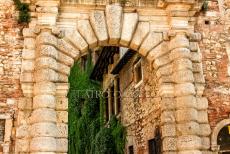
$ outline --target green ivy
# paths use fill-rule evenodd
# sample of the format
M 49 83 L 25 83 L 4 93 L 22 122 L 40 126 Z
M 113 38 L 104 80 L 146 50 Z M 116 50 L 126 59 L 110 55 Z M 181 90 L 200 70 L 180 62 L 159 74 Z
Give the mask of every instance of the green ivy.
M 29 11 L 29 5 L 25 3 L 23 3 L 19 0 L 13 0 L 16 6 L 16 7 L 19 11 L 19 15 L 18 22 L 21 23 L 27 23 L 29 22 L 31 17 Z
M 105 127 L 104 115 L 105 103 L 104 99 L 101 97 L 89 97 L 89 94 L 84 92 L 89 90 L 94 91 L 101 91 L 100 83 L 94 82 L 89 79 L 90 73 L 92 72 L 93 66 L 91 56 L 88 56 L 88 60 L 86 69 L 82 71 L 80 62 L 76 62 L 72 68 L 70 74 L 69 79 L 70 89 L 68 94 L 69 104 L 69 123 L 68 127 L 69 131 L 69 144 L 68 148 L 69 154 L 124 154 L 125 142 L 125 129 L 118 120 L 113 116 L 107 127 Z
M 202 6 L 202 10 L 201 8 L 202 11 L 207 11 L 208 9 L 208 0 L 205 0 Z

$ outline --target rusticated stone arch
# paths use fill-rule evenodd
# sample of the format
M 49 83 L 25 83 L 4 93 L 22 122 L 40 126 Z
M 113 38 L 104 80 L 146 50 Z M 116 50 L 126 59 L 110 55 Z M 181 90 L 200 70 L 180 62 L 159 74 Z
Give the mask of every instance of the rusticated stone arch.
M 211 147 L 213 151 L 217 152 L 218 148 L 217 139 L 219 133 L 222 128 L 230 124 L 230 119 L 225 119 L 221 121 L 220 121 L 213 130 L 211 137 Z

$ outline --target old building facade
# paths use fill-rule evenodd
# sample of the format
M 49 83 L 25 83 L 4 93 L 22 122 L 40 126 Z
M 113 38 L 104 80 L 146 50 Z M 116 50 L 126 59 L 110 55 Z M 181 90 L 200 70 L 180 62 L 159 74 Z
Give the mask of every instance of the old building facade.
M 120 115 L 124 125 L 128 126 L 129 137 L 127 143 L 127 151 L 133 147 L 136 153 L 148 153 L 148 142 L 155 138 L 157 128 L 159 127 L 162 144 L 162 154 L 194 154 L 226 152 L 229 146 L 223 145 L 229 139 L 228 127 L 230 123 L 229 115 L 230 109 L 230 46 L 229 42 L 230 10 L 230 0 L 211 0 L 205 1 L 205 6 L 203 0 L 154 0 L 120 1 L 122 2 L 101 0 L 96 1 L 38 0 L 24 0 L 30 5 L 31 20 L 27 25 L 17 24 L 18 12 L 12 0 L 0 0 L 0 97 L 0 153 L 28 153 L 39 154 L 68 153 L 68 101 L 67 97 L 68 87 L 68 76 L 74 61 L 87 54 L 88 49 L 107 46 L 125 47 L 135 51 L 143 59 L 135 61 L 135 57 L 119 71 L 121 92 L 128 92 L 130 88 L 139 88 L 143 91 L 150 91 L 153 96 L 149 98 L 145 97 L 122 100 Z M 128 77 L 127 73 L 135 73 L 135 68 L 139 69 L 140 63 L 143 69 L 143 76 Z M 139 84 L 134 82 L 139 81 L 140 77 L 143 82 Z M 134 72 L 128 72 L 131 65 Z

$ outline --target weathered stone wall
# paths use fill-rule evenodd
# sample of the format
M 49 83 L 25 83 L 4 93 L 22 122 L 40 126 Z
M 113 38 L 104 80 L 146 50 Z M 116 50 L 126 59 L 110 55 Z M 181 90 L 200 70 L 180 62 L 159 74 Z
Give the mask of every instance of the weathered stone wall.
M 150 63 L 148 63 L 147 59 L 143 58 L 142 60 L 143 78 L 143 82 L 138 88 L 134 88 L 136 84 L 134 80 L 134 61 L 137 59 L 134 56 L 124 67 L 119 74 L 121 87 L 121 117 L 123 125 L 127 127 L 127 146 L 133 146 L 135 153 L 148 153 L 148 140 L 155 138 L 155 133 L 156 127 L 160 127 L 160 115 L 161 111 L 160 108 L 160 97 L 157 97 L 158 89 L 157 85 L 156 72 L 151 67 Z M 126 85 L 125 87 L 122 85 Z

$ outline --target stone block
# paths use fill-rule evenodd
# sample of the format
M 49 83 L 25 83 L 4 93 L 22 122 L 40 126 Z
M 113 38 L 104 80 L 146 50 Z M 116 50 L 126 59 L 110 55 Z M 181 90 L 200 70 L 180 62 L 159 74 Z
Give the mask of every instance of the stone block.
M 65 75 L 69 75 L 70 73 L 70 67 L 61 63 L 57 63 L 58 69 L 55 71 L 57 71 L 64 74 Z
M 173 65 L 173 69 L 174 71 L 189 70 L 193 70 L 193 65 L 191 61 L 191 60 L 184 58 L 180 59 L 175 59 L 172 64 Z
M 161 127 L 162 138 L 169 137 L 177 136 L 176 135 L 176 125 L 174 124 L 166 124 L 162 126 Z
M 198 97 L 196 98 L 197 102 L 197 109 L 200 110 L 206 110 L 208 107 L 208 101 L 206 97 Z
M 196 63 L 200 63 L 202 60 L 202 54 L 199 52 L 191 52 L 191 61 Z
M 178 48 L 188 48 L 189 50 L 189 41 L 187 37 L 185 35 L 181 34 L 182 35 L 179 34 L 177 35 L 170 41 L 169 46 L 169 50 L 172 50 Z
M 25 38 L 30 37 L 34 38 L 36 36 L 34 32 L 34 29 L 30 28 L 23 28 L 23 37 Z
M 201 97 L 202 97 L 204 92 L 205 86 L 205 84 L 195 83 L 195 86 L 196 96 Z
M 68 109 L 68 98 L 64 97 L 58 97 L 56 103 L 56 110 L 63 111 L 69 110 Z
M 80 50 L 80 51 L 84 53 L 85 52 L 88 50 L 88 45 L 87 43 L 78 31 L 74 31 L 76 32 L 71 32 L 70 34 L 66 34 L 66 39 L 70 40 L 76 48 Z M 65 49 L 67 49 L 71 46 L 67 45 L 69 46 L 66 46 L 66 40 L 64 43 L 64 40 L 60 39 L 58 43 L 59 45 L 59 49 L 62 49 L 63 53 L 64 51 L 67 52 L 67 50 Z M 73 51 L 75 51 L 74 49 Z M 73 58 L 75 58 L 74 56 Z
M 123 46 L 127 46 L 129 45 L 135 31 L 138 20 L 138 14 L 136 13 L 124 13 L 123 19 L 123 23 L 121 37 L 120 44 Z
M 52 95 L 38 95 L 34 97 L 33 102 L 33 109 L 44 108 L 49 108 L 54 109 L 56 104 L 56 101 L 54 96 Z
M 165 55 L 156 59 L 155 60 L 153 63 L 153 65 L 154 69 L 158 69 L 158 68 L 168 64 L 171 62 L 170 57 L 170 55 L 168 54 Z
M 192 95 L 187 95 L 189 96 L 185 96 L 177 97 L 175 98 L 176 102 L 176 107 L 177 109 L 192 108 L 197 108 L 196 98 Z
M 208 123 L 206 124 L 200 124 L 200 130 L 199 135 L 202 136 L 209 136 L 211 133 L 211 128 L 209 124 Z
M 170 54 L 170 58 L 171 60 L 182 59 L 190 59 L 191 58 L 191 54 L 189 49 L 185 48 L 175 48 L 177 49 L 173 49 Z
M 157 70 L 156 71 L 156 75 L 158 78 L 162 76 L 164 76 L 171 75 L 173 72 L 172 65 L 170 64 L 166 65 L 163 65 L 165 66 L 161 67 Z
M 112 4 L 114 5 L 106 5 L 106 10 L 105 8 L 106 16 L 107 25 L 109 37 L 109 43 L 110 45 L 114 45 L 118 44 L 121 36 L 122 22 L 122 18 L 123 10 L 121 6 L 117 4 Z
M 202 144 L 201 149 L 204 150 L 209 150 L 211 145 L 210 144 L 210 138 L 208 137 L 201 137 L 201 144 L 202 142 L 201 146 Z
M 189 122 L 181 124 L 177 124 L 177 131 L 178 135 L 198 135 L 200 130 L 200 127 L 198 123 L 196 122 L 190 121 L 192 122 Z
M 22 97 L 18 99 L 18 108 L 21 110 L 31 110 L 32 108 L 32 98 L 24 97 Z
M 25 72 L 33 72 L 35 67 L 35 64 L 33 60 L 23 60 L 22 63 L 22 71 Z
M 66 56 L 68 55 L 61 53 L 63 52 L 58 52 L 58 58 L 57 58 L 59 62 L 60 62 L 68 66 L 72 66 L 74 63 L 74 59 L 69 56 Z
M 29 136 L 29 126 L 25 124 L 20 126 L 16 129 L 16 137 L 17 139 L 28 138 Z
M 183 70 L 179 71 L 173 73 L 174 82 L 177 83 L 183 83 L 190 82 L 194 82 L 193 72 L 190 70 Z
M 56 89 L 55 83 L 51 82 L 37 82 L 39 83 L 35 83 L 34 88 L 34 95 L 40 95 L 45 94 L 43 95 L 49 94 L 47 95 L 51 94 L 49 95 L 55 95 Z
M 57 122 L 60 123 L 68 123 L 68 112 L 66 111 L 57 111 Z
M 186 151 L 181 151 L 177 153 L 179 154 L 203 154 L 201 151 L 197 150 L 184 150 Z
M 22 72 L 20 76 L 20 81 L 24 83 L 30 83 L 34 82 L 34 76 L 33 72 Z
M 195 73 L 193 74 L 195 83 L 200 83 L 201 84 L 205 83 L 205 79 L 203 73 Z
M 45 58 L 45 56 L 55 58 L 53 59 L 57 59 L 58 57 L 58 50 L 54 47 L 50 45 L 39 45 L 37 48 L 36 53 L 36 57 L 40 57 L 44 56 Z
M 201 34 L 199 33 L 190 33 L 189 36 L 189 40 L 193 42 L 197 42 L 201 40 Z
M 33 60 L 35 57 L 35 50 L 25 49 L 23 49 L 22 54 L 22 58 L 26 60 Z
M 68 125 L 63 123 L 57 123 L 57 128 L 58 132 L 57 137 L 62 138 L 67 138 L 68 136 Z
M 159 96 L 166 97 L 173 97 L 174 95 L 174 88 L 173 84 L 164 83 L 166 84 L 161 84 L 159 88 L 159 92 L 158 90 L 159 94 Z
M 91 48 L 95 48 L 97 45 L 97 39 L 91 26 L 89 20 L 79 20 L 77 24 L 77 28 L 79 32 L 86 41 L 88 44 L 90 49 Z
M 64 139 L 66 138 L 62 139 L 57 139 L 57 152 L 61 152 L 65 153 L 68 152 L 68 139 Z
M 150 32 L 146 38 L 144 40 L 140 47 L 139 51 L 138 51 L 142 56 L 146 56 L 148 53 L 150 51 L 155 47 L 160 44 L 163 40 L 163 34 L 161 33 L 154 32 Z
M 193 52 L 197 52 L 199 48 L 199 46 L 197 42 L 190 42 L 190 50 Z
M 30 151 L 37 152 L 49 152 L 56 151 L 57 146 L 56 145 L 56 139 L 53 137 L 35 137 L 37 138 L 32 138 L 30 145 Z
M 164 138 L 162 142 L 163 146 L 163 150 L 164 152 L 167 151 L 176 151 L 177 150 L 176 139 L 177 138 L 166 137 L 168 138 Z
M 88 49 L 88 45 L 85 41 L 80 35 L 79 32 L 75 31 L 72 35 L 74 35 L 71 39 L 71 35 L 69 34 L 70 36 L 67 35 L 67 39 L 69 38 L 74 44 L 77 48 L 75 48 L 71 45 L 70 44 L 69 42 L 63 39 L 58 39 L 58 49 L 62 52 L 74 59 L 77 59 L 80 55 L 80 51 L 78 50 L 85 51 Z
M 33 137 L 56 137 L 58 132 L 57 131 L 57 125 L 54 123 L 42 122 L 44 123 L 36 123 L 32 125 L 31 124 L 30 131 L 30 135 Z
M 191 95 L 195 95 L 195 88 L 193 84 L 191 83 L 183 83 L 181 84 L 176 84 L 175 87 L 175 94 L 174 92 L 175 96 L 184 96 Z
M 51 57 L 38 57 L 40 58 L 36 58 L 35 62 L 36 66 L 35 64 L 37 70 L 40 69 L 45 68 L 49 68 L 57 70 L 58 68 L 57 62 L 56 59 L 55 59 Z
M 177 142 L 178 151 L 179 150 L 181 151 L 186 150 L 194 150 L 198 149 L 197 150 L 201 148 L 201 138 L 197 136 L 193 135 L 185 135 L 178 137 Z
M 196 109 L 190 108 L 186 109 L 181 109 L 176 111 L 176 121 L 179 122 L 184 122 L 193 121 L 197 121 L 198 117 L 198 113 Z
M 158 58 L 164 55 L 168 52 L 169 52 L 168 48 L 168 44 L 167 42 L 163 42 L 161 43 L 154 48 L 148 53 L 147 58 L 150 62 L 153 61 Z
M 17 139 L 15 144 L 17 151 L 21 153 L 25 153 L 29 152 L 29 147 L 30 143 L 29 145 L 29 139 Z
M 198 73 L 202 73 L 203 72 L 202 63 L 194 63 L 192 64 L 193 72 Z
M 62 74 L 63 73 L 58 73 L 58 82 L 64 83 L 68 83 L 68 75 Z
M 42 69 L 36 70 L 34 73 L 34 77 L 35 75 L 34 80 L 37 82 L 42 82 L 49 81 L 54 82 L 58 81 L 58 74 L 55 70 L 47 68 L 46 69 Z
M 99 43 L 99 45 L 106 45 L 108 42 L 108 35 L 107 28 L 106 24 L 104 11 L 94 10 L 96 11 L 92 11 L 90 15 L 90 21 L 93 29 L 98 39 Z
M 174 98 L 168 98 L 162 97 L 161 102 L 161 111 L 172 110 L 176 109 L 175 108 L 175 102 Z
M 35 49 L 35 39 L 33 38 L 24 38 L 24 48 L 27 49 L 31 50 Z
M 30 122 L 31 124 L 45 122 L 52 122 L 50 123 L 54 122 L 53 123 L 57 122 L 57 118 L 56 111 L 52 109 L 44 108 L 40 108 L 42 109 L 37 109 L 33 111 L 31 116 L 30 118 Z
M 139 22 L 137 28 L 135 32 L 132 40 L 130 46 L 130 48 L 137 51 L 139 48 L 144 39 L 148 34 L 150 30 L 150 26 L 149 22 Z
M 175 121 L 175 116 L 174 111 L 163 111 L 161 115 L 161 123 L 174 123 Z
M 43 33 L 39 33 L 41 34 L 37 36 L 36 41 L 37 46 L 41 45 L 42 44 L 47 44 L 57 47 L 57 38 L 49 32 L 41 32 Z
M 202 111 L 198 111 L 198 122 L 201 123 L 208 123 L 208 114 L 207 110 L 200 110 Z

